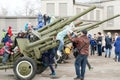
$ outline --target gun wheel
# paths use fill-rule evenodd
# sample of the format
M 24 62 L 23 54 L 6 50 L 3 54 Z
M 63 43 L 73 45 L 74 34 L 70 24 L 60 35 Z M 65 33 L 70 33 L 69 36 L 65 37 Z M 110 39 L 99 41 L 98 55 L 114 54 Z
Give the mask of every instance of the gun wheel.
M 21 80 L 31 80 L 33 77 L 34 79 L 34 77 L 36 73 L 37 68 L 36 64 L 34 60 L 28 57 L 24 57 L 17 59 L 17 61 L 15 61 L 13 70 L 16 77 Z

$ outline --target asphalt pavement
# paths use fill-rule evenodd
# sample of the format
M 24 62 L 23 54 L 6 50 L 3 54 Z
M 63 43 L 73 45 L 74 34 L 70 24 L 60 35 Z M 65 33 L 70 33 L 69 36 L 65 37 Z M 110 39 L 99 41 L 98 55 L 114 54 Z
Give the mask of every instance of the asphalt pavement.
M 89 70 L 88 67 L 86 69 L 85 80 L 120 80 L 120 62 L 116 62 L 113 60 L 114 56 L 114 54 L 113 52 L 111 58 L 105 58 L 104 56 L 104 52 L 102 56 L 97 56 L 97 54 L 93 56 L 89 56 L 89 59 L 88 59 L 93 68 L 92 70 Z M 75 60 L 73 56 L 70 56 L 71 59 L 67 60 L 68 63 L 66 63 L 58 64 L 58 66 L 56 70 L 57 75 L 55 76 L 57 77 L 53 78 L 48 74 L 50 74 L 50 70 L 48 67 L 42 74 L 38 74 L 32 79 L 35 80 L 75 80 L 72 78 L 76 77 L 75 73 L 74 64 L 74 60 Z M 5 73 L 5 70 L 0 70 L 0 80 L 16 80 L 14 76 L 13 70 L 11 69 L 7 70 Z

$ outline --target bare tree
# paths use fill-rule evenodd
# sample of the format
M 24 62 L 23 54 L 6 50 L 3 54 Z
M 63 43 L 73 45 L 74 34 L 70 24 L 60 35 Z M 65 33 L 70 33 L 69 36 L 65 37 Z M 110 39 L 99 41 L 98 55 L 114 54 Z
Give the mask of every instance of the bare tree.
M 38 14 L 40 11 L 40 0 L 30 0 L 32 1 L 28 0 L 25 0 L 25 4 L 24 2 L 23 8 L 17 8 L 17 11 L 15 11 L 15 15 L 20 16 L 24 16 L 22 15 L 27 16 L 34 16 L 38 15 Z
M 34 3 L 33 5 L 30 1 L 27 1 L 24 8 L 25 14 L 27 16 L 33 16 L 35 11 L 34 6 L 33 8 Z
M 6 16 L 8 13 L 8 12 L 7 8 L 1 7 L 1 14 L 2 16 Z
M 22 10 L 18 10 L 13 13 L 17 16 L 24 16 L 23 11 Z

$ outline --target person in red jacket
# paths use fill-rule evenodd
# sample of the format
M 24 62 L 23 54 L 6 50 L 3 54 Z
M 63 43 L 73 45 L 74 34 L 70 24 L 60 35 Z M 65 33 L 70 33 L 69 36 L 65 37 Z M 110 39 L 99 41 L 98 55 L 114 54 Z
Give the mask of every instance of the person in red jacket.
M 12 27 L 10 26 L 9 25 L 8 31 L 7 31 L 11 38 L 12 34 L 13 35 L 12 31 Z

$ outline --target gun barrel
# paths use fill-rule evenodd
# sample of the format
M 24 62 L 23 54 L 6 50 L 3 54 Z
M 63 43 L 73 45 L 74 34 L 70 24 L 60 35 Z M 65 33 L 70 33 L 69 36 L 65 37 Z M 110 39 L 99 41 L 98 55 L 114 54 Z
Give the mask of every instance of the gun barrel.
M 47 34 L 48 33 L 44 34 L 46 33 L 42 34 L 43 38 L 45 36 L 54 36 L 55 35 L 62 30 L 61 28 L 59 29 L 57 29 Z M 80 24 L 84 23 L 80 21 L 81 22 L 76 22 L 75 25 L 76 27 L 79 23 Z
M 35 42 L 31 43 L 29 45 L 28 44 L 26 48 L 28 49 L 37 45 L 40 45 L 45 42 L 53 39 L 52 37 L 47 37 L 49 38 L 45 38 L 41 40 L 39 40 Z
M 89 26 L 84 27 L 80 27 L 77 31 L 77 32 L 81 32 L 80 31 L 85 29 L 86 30 L 88 31 L 94 28 L 100 27 L 98 25 L 102 24 L 106 22 L 115 18 L 119 17 L 120 15 L 118 15 L 120 14 L 116 15 L 112 17 L 99 22 L 91 25 Z
M 79 14 L 77 14 L 77 15 L 70 18 L 65 22 L 61 25 L 64 26 L 71 23 L 73 21 L 82 16 L 95 9 L 96 7 L 97 6 L 93 6 L 88 9 Z
M 51 23 L 45 26 L 41 29 L 38 30 L 38 32 L 40 32 L 46 29 L 50 26 L 52 26 L 56 24 L 62 20 L 64 19 L 62 18 L 60 18 Z
M 103 23 L 111 20 L 120 16 L 119 14 L 117 15 L 116 15 L 110 18 L 104 20 L 92 25 L 85 29 L 90 30 L 97 27 L 97 25 L 99 25 Z

